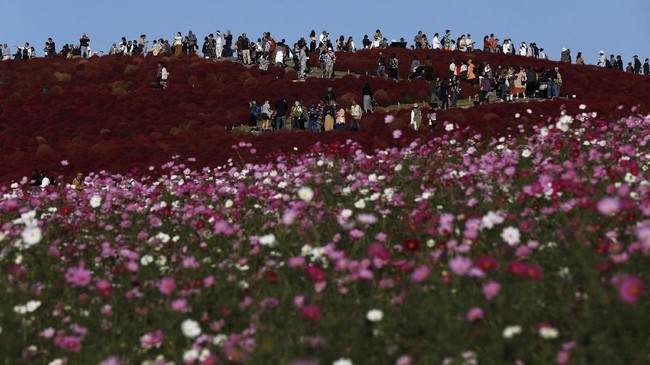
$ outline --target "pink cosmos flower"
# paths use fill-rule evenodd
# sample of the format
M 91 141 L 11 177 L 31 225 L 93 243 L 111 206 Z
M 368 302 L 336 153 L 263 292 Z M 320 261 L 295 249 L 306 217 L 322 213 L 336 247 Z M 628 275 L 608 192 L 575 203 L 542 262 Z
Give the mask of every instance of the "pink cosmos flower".
M 392 134 L 394 139 L 399 139 L 402 135 L 402 131 L 398 129 L 394 130 Z
M 313 265 L 309 265 L 306 269 L 307 274 L 313 281 L 318 282 L 325 281 L 326 279 L 326 272 L 317 266 Z
M 295 256 L 297 257 L 292 257 L 287 260 L 287 265 L 291 268 L 296 268 L 304 266 L 306 262 L 306 259 L 302 256 Z
M 140 338 L 140 346 L 144 349 L 148 349 L 154 347 L 159 347 L 162 343 L 164 339 L 164 333 L 160 330 L 156 330 L 145 334 Z
M 389 260 L 392 256 L 390 252 L 383 244 L 379 243 L 375 243 L 368 246 L 368 251 L 367 253 L 368 257 L 373 258 L 380 258 L 384 260 Z
M 210 287 L 215 284 L 215 280 L 214 276 L 210 275 L 211 276 L 208 276 L 203 279 L 203 284 L 205 288 Z
M 497 296 L 500 291 L 501 287 L 499 283 L 495 281 L 491 281 L 484 284 L 483 283 L 482 290 L 484 295 L 487 300 L 490 300 Z
M 408 355 L 401 355 L 396 361 L 395 365 L 411 365 L 412 361 L 411 357 Z
M 89 284 L 92 278 L 91 272 L 87 270 L 82 267 L 74 267 L 68 269 L 66 273 L 66 281 L 70 284 L 76 286 L 85 286 Z
M 122 365 L 122 363 L 117 356 L 110 356 L 110 357 L 106 359 L 99 363 L 99 365 Z
M 411 276 L 412 281 L 417 282 L 421 282 L 427 279 L 430 275 L 430 269 L 426 266 L 420 266 L 414 270 Z
M 187 300 L 183 298 L 180 298 L 173 301 L 172 300 L 171 306 L 172 310 L 182 313 L 188 312 L 189 310 L 187 306 Z
M 560 350 L 562 351 L 559 351 L 556 357 L 556 363 L 559 365 L 565 365 L 569 363 L 570 359 L 570 352 L 565 350 Z
M 81 349 L 81 339 L 77 337 L 71 336 L 66 336 L 62 339 L 60 347 L 69 351 L 74 352 L 79 352 Z
M 606 197 L 601 200 L 597 203 L 597 208 L 600 213 L 604 215 L 615 215 L 620 211 L 621 207 L 621 203 L 619 197 Z
M 462 276 L 468 273 L 472 266 L 472 260 L 461 256 L 457 256 L 449 261 L 449 267 L 453 273 L 459 276 Z
M 176 284 L 174 279 L 172 278 L 164 278 L 159 282 L 158 287 L 161 293 L 165 295 L 170 295 L 176 288 Z
M 481 321 L 484 317 L 484 313 L 481 307 L 473 307 L 467 312 L 466 319 L 471 322 Z
M 644 283 L 641 278 L 634 276 L 628 276 L 623 278 L 620 282 L 618 286 L 619 296 L 622 301 L 632 304 L 637 302 L 640 298 L 644 291 Z
M 495 270 L 499 267 L 499 263 L 494 257 L 490 256 L 481 256 L 475 259 L 474 266 L 477 267 L 486 273 L 487 273 L 491 272 Z
M 321 311 L 320 307 L 311 305 L 307 306 L 304 306 L 301 311 L 301 316 L 305 318 L 307 318 L 313 321 L 317 321 L 321 319 Z

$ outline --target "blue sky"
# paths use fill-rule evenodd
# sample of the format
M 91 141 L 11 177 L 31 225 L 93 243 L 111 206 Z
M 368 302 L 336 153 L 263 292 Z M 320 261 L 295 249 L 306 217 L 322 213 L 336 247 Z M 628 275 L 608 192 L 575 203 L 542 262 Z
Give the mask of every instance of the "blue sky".
M 353 36 L 358 47 L 364 34 L 372 35 L 378 27 L 389 40 L 403 37 L 411 44 L 414 34 L 421 30 L 430 37 L 436 32 L 442 33 L 449 28 L 454 39 L 461 34 L 470 33 L 475 41 L 480 42 L 485 34 L 493 33 L 500 39 L 511 38 L 515 44 L 535 42 L 546 50 L 550 58 L 558 60 L 563 47 L 571 48 L 573 59 L 580 50 L 587 63 L 596 63 L 598 50 L 604 50 L 608 54 L 622 55 L 626 64 L 637 53 L 642 60 L 650 56 L 650 0 L 613 1 L 593 0 L 575 0 L 516 1 L 510 0 L 420 1 L 372 0 L 277 1 L 243 0 L 129 0 L 57 0 L 3 0 L 0 41 L 12 47 L 28 41 L 35 47 L 39 56 L 43 55 L 43 45 L 48 37 L 53 37 L 58 49 L 65 43 L 77 43 L 81 33 L 86 32 L 90 38 L 93 51 L 106 51 L 123 36 L 133 40 L 143 33 L 150 39 L 159 38 L 171 39 L 176 31 L 181 31 L 184 36 L 190 29 L 201 39 L 208 34 L 229 29 L 237 36 L 243 32 L 257 39 L 265 30 L 292 43 L 302 36 L 307 36 L 310 30 L 327 30 L 333 36 Z

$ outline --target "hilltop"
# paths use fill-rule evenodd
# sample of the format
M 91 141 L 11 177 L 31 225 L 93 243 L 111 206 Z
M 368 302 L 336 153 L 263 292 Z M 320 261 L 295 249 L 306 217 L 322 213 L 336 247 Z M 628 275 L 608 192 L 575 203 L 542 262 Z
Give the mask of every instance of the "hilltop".
M 399 128 L 405 132 L 403 138 L 428 138 L 445 130 L 412 132 L 408 128 L 409 107 L 414 102 L 427 102 L 430 97 L 430 83 L 423 80 L 394 80 L 375 77 L 377 50 L 365 50 L 354 53 L 338 53 L 335 67 L 337 78 L 333 80 L 311 77 L 304 82 L 295 82 L 298 74 L 290 68 L 271 67 L 266 75 L 260 76 L 257 67 L 247 67 L 232 61 L 212 61 L 188 55 L 168 58 L 108 56 L 88 59 L 38 59 L 0 63 L 0 143 L 3 153 L 0 182 L 7 183 L 30 175 L 33 169 L 44 169 L 66 179 L 76 171 L 139 172 L 167 161 L 174 155 L 195 158 L 198 166 L 217 166 L 235 156 L 231 146 L 241 141 L 253 142 L 257 153 L 244 158 L 253 162 L 268 159 L 278 150 L 306 151 L 317 141 L 332 142 L 354 139 L 367 149 L 390 146 L 393 142 L 392 130 Z M 427 53 L 434 63 L 434 76 L 444 76 L 452 57 L 458 63 L 471 58 L 475 64 L 486 62 L 494 68 L 498 65 L 543 68 L 559 66 L 564 81 L 560 98 L 550 101 L 535 100 L 525 103 L 498 103 L 439 111 L 438 121 L 448 120 L 488 138 L 506 133 L 519 133 L 518 125 L 528 126 L 558 115 L 561 108 L 573 114 L 580 112 L 579 105 L 586 104 L 591 112 L 613 119 L 635 112 L 643 114 L 649 111 L 650 78 L 622 73 L 618 70 L 576 65 L 501 54 L 450 52 L 427 50 L 388 49 L 385 54 L 395 53 L 400 61 L 400 72 L 405 79 L 412 58 L 416 54 L 422 61 Z M 237 128 L 248 119 L 247 101 L 269 99 L 273 107 L 282 96 L 290 103 L 300 99 L 307 105 L 317 103 L 331 85 L 345 108 L 353 98 L 361 102 L 361 89 L 366 82 L 370 84 L 379 107 L 376 113 L 365 115 L 361 132 L 312 133 L 297 131 L 253 135 Z M 162 59 L 171 73 L 169 88 L 165 90 L 152 88 L 158 64 Z M 477 88 L 462 82 L 461 99 L 466 100 L 479 92 Z M 387 113 L 395 115 L 395 122 L 385 125 L 384 118 Z M 317 55 L 311 55 L 311 67 L 317 68 Z M 70 165 L 62 166 L 60 160 L 67 160 Z

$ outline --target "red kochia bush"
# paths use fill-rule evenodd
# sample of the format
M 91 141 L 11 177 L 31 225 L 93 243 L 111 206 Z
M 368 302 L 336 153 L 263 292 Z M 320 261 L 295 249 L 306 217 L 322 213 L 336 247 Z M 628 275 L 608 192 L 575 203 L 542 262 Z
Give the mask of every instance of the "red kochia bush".
M 218 164 L 226 161 L 230 156 L 229 146 L 239 139 L 255 141 L 259 153 L 254 157 L 260 159 L 278 149 L 307 149 L 315 142 L 353 138 L 367 147 L 393 145 L 391 130 L 400 127 L 409 136 L 407 121 L 411 102 L 428 101 L 430 94 L 430 84 L 424 81 L 394 80 L 375 77 L 377 50 L 337 54 L 336 70 L 346 76 L 331 80 L 310 77 L 304 82 L 293 82 L 297 75 L 294 70 L 271 66 L 266 76 L 260 76 L 257 68 L 226 61 L 214 62 L 187 55 L 172 58 L 136 57 L 104 57 L 87 60 L 37 59 L 26 62 L 11 61 L 0 64 L 0 145 L 4 154 L 0 170 L 0 182 L 5 183 L 30 173 L 34 167 L 55 171 L 61 170 L 59 159 L 67 159 L 75 169 L 86 171 L 112 167 L 118 172 L 130 170 L 131 165 L 145 167 L 167 161 L 172 154 L 195 154 L 203 164 Z M 636 112 L 647 113 L 650 91 L 650 78 L 587 66 L 579 66 L 506 55 L 418 50 L 389 49 L 384 51 L 387 57 L 394 51 L 400 62 L 400 70 L 404 79 L 414 54 L 422 61 L 427 54 L 433 62 L 435 75 L 444 76 L 452 57 L 457 63 L 471 58 L 477 64 L 485 61 L 493 66 L 550 67 L 558 65 L 563 77 L 562 95 L 576 95 L 577 99 L 522 103 L 501 103 L 462 110 L 454 109 L 438 112 L 438 120 L 450 120 L 486 135 L 505 133 L 528 121 L 556 116 L 561 105 L 571 114 L 580 113 L 578 106 L 583 103 L 600 115 L 613 118 L 628 114 L 631 106 L 640 105 Z M 228 130 L 248 120 L 247 101 L 269 99 L 273 108 L 283 96 L 290 104 L 299 99 L 307 105 L 314 104 L 323 98 L 328 87 L 332 87 L 342 106 L 349 107 L 351 100 L 362 103 L 361 90 L 368 82 L 380 107 L 409 103 L 403 110 L 390 111 L 396 115 L 396 124 L 385 125 L 383 109 L 364 115 L 361 133 L 332 133 L 322 134 L 300 133 L 236 136 Z M 159 61 L 165 62 L 171 74 L 169 88 L 165 90 L 151 88 Z M 478 91 L 474 87 L 463 83 L 461 97 L 471 96 Z M 314 53 L 310 59 L 311 67 L 318 67 L 318 58 Z M 37 135 L 45 137 L 47 144 L 37 143 Z M 41 93 L 44 83 L 48 90 L 48 94 Z M 627 106 L 621 110 L 617 108 L 621 103 Z

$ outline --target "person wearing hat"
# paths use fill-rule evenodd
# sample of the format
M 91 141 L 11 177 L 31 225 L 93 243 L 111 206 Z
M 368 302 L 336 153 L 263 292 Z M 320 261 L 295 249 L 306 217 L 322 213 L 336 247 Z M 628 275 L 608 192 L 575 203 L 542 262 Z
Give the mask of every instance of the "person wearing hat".
M 215 48 L 216 58 L 219 59 L 222 57 L 223 49 L 223 39 L 221 34 L 219 30 L 217 30 L 215 36 Z
M 571 63 L 571 60 L 570 49 L 564 48 L 562 48 L 561 57 L 561 62 L 564 62 Z
M 606 67 L 607 62 L 606 57 L 604 51 L 600 51 L 599 54 L 599 60 L 597 64 L 597 66 L 602 67 Z
M 418 103 L 413 103 L 413 108 L 411 112 L 410 123 L 414 130 L 419 130 L 421 126 L 422 118 L 421 111 L 419 107 Z
M 642 66 L 637 54 L 633 56 L 634 62 L 634 66 L 633 66 L 635 75 L 636 74 L 640 74 Z

